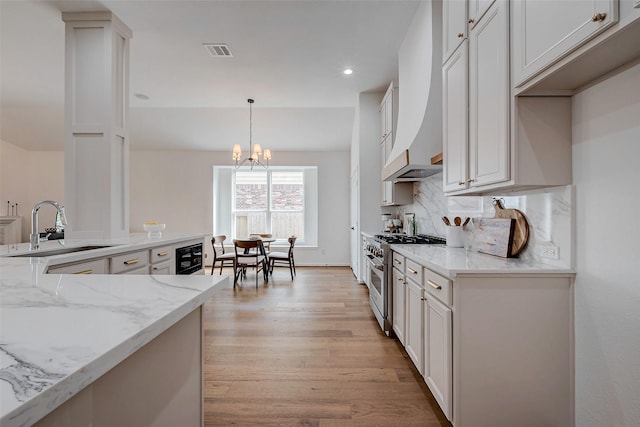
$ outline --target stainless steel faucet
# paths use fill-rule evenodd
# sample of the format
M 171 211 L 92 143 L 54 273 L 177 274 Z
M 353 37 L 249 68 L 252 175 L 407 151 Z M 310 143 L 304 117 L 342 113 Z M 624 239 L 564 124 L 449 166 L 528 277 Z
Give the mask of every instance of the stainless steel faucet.
M 64 206 L 61 205 L 54 201 L 46 200 L 40 202 L 35 205 L 32 211 L 32 226 L 30 238 L 30 250 L 35 250 L 39 249 L 40 245 L 40 236 L 38 230 L 38 212 L 41 207 L 46 204 L 52 205 L 56 208 L 63 225 L 68 225 L 65 213 Z

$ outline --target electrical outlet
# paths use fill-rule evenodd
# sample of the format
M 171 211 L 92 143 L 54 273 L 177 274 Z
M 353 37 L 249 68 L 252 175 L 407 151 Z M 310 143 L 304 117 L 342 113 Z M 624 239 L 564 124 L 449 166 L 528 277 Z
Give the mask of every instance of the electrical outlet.
M 539 249 L 539 255 L 542 257 L 552 259 L 559 259 L 559 248 L 556 246 L 551 245 L 547 245 L 545 246 L 541 246 Z

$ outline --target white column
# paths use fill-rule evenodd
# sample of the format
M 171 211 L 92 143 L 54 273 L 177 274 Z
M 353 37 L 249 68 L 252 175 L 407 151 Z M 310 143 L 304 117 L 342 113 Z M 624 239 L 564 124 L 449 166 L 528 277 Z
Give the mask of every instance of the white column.
M 132 35 L 131 30 L 110 12 L 62 13 L 62 18 L 66 25 L 65 84 L 65 205 L 69 224 L 65 228 L 65 236 L 71 238 L 115 238 L 127 236 L 129 232 L 129 135 L 128 131 L 129 89 L 129 40 Z

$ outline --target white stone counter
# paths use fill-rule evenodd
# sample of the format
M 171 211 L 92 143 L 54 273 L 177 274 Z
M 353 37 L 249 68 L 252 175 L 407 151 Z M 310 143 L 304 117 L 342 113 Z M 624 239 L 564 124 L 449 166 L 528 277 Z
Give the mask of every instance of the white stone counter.
M 533 261 L 516 258 L 503 258 L 473 251 L 467 251 L 463 248 L 454 248 L 444 245 L 392 244 L 390 249 L 412 259 L 438 273 L 449 278 L 454 278 L 458 275 L 467 274 L 564 274 L 570 275 L 575 274 L 574 270 Z
M 72 275 L 42 274 L 47 265 L 49 258 L 11 257 L 0 257 L 0 424 L 4 427 L 31 425 L 111 369 L 187 315 L 210 298 L 216 289 L 228 283 L 228 276 L 192 275 L 188 276 L 112 275 Z M 145 234 L 115 243 L 119 252 L 131 245 L 131 250 L 158 245 L 159 239 L 147 239 Z M 81 252 L 53 257 L 61 263 L 87 258 L 87 252 Z M 164 237 L 167 244 L 204 237 L 182 235 Z M 5 253 L 19 251 L 24 248 L 7 249 L 4 245 L 0 249 Z M 44 249 L 50 246 L 59 247 L 58 242 L 45 242 Z M 101 255 L 108 255 L 108 249 L 99 249 Z

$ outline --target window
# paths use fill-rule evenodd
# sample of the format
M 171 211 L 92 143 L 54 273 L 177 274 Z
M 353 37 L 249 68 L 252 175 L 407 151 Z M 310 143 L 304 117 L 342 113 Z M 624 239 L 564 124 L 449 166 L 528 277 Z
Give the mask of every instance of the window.
M 214 218 L 213 223 L 214 234 L 224 234 L 233 238 L 242 238 L 254 233 L 271 233 L 277 241 L 284 242 L 291 234 L 298 237 L 297 243 L 308 246 L 315 246 L 317 242 L 317 167 L 271 167 L 267 170 L 236 169 L 228 166 L 214 166 Z
M 300 171 L 247 171 L 237 170 L 235 174 L 235 182 L 233 187 L 234 209 L 234 226 L 235 236 L 247 236 L 254 233 L 271 233 L 275 239 L 286 239 L 293 234 L 304 241 L 304 173 Z

